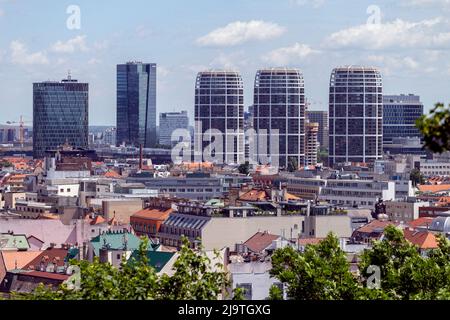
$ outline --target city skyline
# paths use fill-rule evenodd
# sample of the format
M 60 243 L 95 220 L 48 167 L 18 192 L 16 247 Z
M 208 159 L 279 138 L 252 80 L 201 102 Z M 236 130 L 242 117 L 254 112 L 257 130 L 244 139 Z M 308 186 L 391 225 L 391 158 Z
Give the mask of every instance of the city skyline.
M 196 73 L 210 69 L 235 69 L 243 76 L 245 108 L 252 104 L 253 81 L 256 70 L 268 67 L 288 66 L 300 69 L 304 75 L 306 96 L 314 110 L 327 110 L 329 74 L 333 68 L 342 65 L 370 65 L 379 67 L 383 75 L 385 94 L 413 93 L 421 96 L 425 113 L 438 101 L 447 102 L 450 98 L 448 87 L 450 75 L 450 63 L 445 59 L 450 43 L 449 21 L 444 17 L 450 8 L 446 2 L 432 1 L 421 2 L 404 0 L 394 4 L 387 1 L 347 3 L 340 1 L 249 1 L 242 2 L 210 3 L 203 1 L 193 4 L 170 1 L 166 3 L 151 4 L 137 0 L 134 5 L 153 9 L 150 15 L 147 10 L 130 10 L 133 6 L 119 4 L 113 7 L 103 3 L 78 2 L 81 15 L 80 29 L 67 29 L 66 20 L 71 16 L 66 12 L 71 3 L 63 2 L 57 5 L 49 1 L 27 4 L 16 1 L 0 1 L 0 28 L 6 31 L 0 42 L 0 80 L 9 84 L 0 89 L 1 108 L 0 123 L 18 120 L 21 114 L 29 121 L 32 116 L 32 83 L 47 80 L 59 80 L 71 69 L 74 77 L 89 83 L 91 87 L 90 106 L 90 125 L 113 125 L 115 121 L 115 65 L 132 60 L 158 63 L 157 113 L 187 110 L 193 120 L 194 102 L 193 90 Z M 20 15 L 24 22 L 20 27 L 13 23 Z M 380 24 L 368 25 L 371 18 L 376 22 L 378 9 Z M 176 21 L 167 17 L 168 12 L 181 17 Z M 203 19 L 200 7 L 211 14 Z M 46 18 L 47 24 L 37 23 Z M 338 18 L 345 14 L 346 19 Z

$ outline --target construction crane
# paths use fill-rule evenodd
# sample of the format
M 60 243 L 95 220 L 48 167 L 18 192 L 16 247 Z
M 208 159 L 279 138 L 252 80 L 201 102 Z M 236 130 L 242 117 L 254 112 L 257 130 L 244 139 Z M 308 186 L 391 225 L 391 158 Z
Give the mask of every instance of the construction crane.
M 19 141 L 22 148 L 24 145 L 24 127 L 25 123 L 31 123 L 31 121 L 25 121 L 24 122 L 23 117 L 21 114 L 19 122 L 15 121 L 7 121 L 6 124 L 19 124 Z

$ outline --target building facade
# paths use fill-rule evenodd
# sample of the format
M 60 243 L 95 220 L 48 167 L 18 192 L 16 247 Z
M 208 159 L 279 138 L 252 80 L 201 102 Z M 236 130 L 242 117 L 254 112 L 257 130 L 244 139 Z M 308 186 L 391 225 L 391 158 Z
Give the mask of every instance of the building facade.
M 80 83 L 70 77 L 60 82 L 42 82 L 33 84 L 33 154 L 35 158 L 44 158 L 46 150 L 56 150 L 58 147 L 67 143 L 76 148 L 88 149 L 88 91 L 89 87 L 88 83 Z
M 117 65 L 117 114 L 116 125 L 117 129 L 116 138 L 116 144 L 119 145 L 123 144 L 137 146 L 141 145 L 146 148 L 151 148 L 155 146 L 157 141 L 156 122 L 156 78 L 157 68 L 155 63 L 130 62 Z
M 179 112 L 160 113 L 159 122 L 159 144 L 165 146 L 171 146 L 175 143 L 179 141 L 172 141 L 172 134 L 175 130 L 179 129 L 183 129 L 188 130 L 189 126 L 189 120 L 188 116 L 187 111 L 183 111 Z
M 318 139 L 319 125 L 318 123 L 310 122 L 306 123 L 306 124 L 305 155 L 305 165 L 316 165 L 318 160 L 318 154 L 319 144 Z
M 382 80 L 380 71 L 374 67 L 347 66 L 335 68 L 332 72 L 330 80 L 329 101 L 329 165 L 332 166 L 338 163 L 351 162 L 372 162 L 382 157 L 383 115 L 382 86 Z
M 329 137 L 328 113 L 327 111 L 323 111 L 307 110 L 306 113 L 306 119 L 310 122 L 318 123 L 319 124 L 318 133 L 318 141 L 320 145 L 321 149 L 322 148 L 328 149 Z
M 383 95 L 383 144 L 392 144 L 394 138 L 405 137 L 421 137 L 420 131 L 416 126 L 416 120 L 423 115 L 423 106 L 419 96 L 411 94 L 406 95 L 403 94 L 399 95 Z
M 276 158 L 280 167 L 286 168 L 291 161 L 295 161 L 300 166 L 305 164 L 305 105 L 304 82 L 302 73 L 298 69 L 278 68 L 273 68 L 269 69 L 258 70 L 255 78 L 254 91 L 254 126 L 257 136 L 257 147 L 258 161 L 263 162 L 260 158 L 268 155 L 273 165 Z M 270 138 L 278 138 L 278 151 L 270 150 L 273 143 Z
M 241 75 L 237 72 L 233 71 L 207 71 L 198 73 L 196 81 L 195 94 L 195 155 L 205 161 L 215 162 L 221 164 L 242 163 L 244 160 L 244 106 L 243 83 Z M 221 134 L 221 139 L 215 139 L 217 134 Z M 213 141 L 215 147 L 208 148 Z

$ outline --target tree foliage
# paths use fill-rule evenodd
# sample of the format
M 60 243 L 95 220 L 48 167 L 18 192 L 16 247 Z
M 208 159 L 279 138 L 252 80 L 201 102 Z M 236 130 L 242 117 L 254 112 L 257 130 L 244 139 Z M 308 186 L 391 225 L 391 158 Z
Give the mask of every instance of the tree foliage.
M 437 103 L 428 116 L 424 115 L 417 120 L 416 125 L 422 133 L 424 139 L 425 147 L 426 147 L 433 152 L 440 153 L 450 150 L 450 104 L 448 109 L 446 108 L 443 103 Z
M 288 162 L 287 170 L 290 172 L 294 172 L 298 170 L 298 163 L 296 158 L 294 157 L 289 157 Z
M 250 165 L 248 161 L 246 161 L 246 162 L 239 165 L 238 169 L 239 173 L 243 174 L 248 175 L 250 171 Z
M 44 300 L 185 300 L 213 300 L 219 298 L 229 284 L 227 273 L 223 271 L 223 264 L 215 263 L 216 270 L 212 270 L 211 261 L 201 247 L 197 252 L 190 248 L 188 240 L 184 237 L 182 247 L 178 258 L 174 264 L 172 275 L 158 275 L 153 267 L 149 265 L 147 255 L 148 240 L 143 240 L 140 245 L 138 259 L 131 261 L 122 261 L 119 269 L 107 263 L 102 263 L 96 258 L 92 263 L 85 261 L 71 261 L 71 263 L 80 267 L 81 273 L 80 289 L 73 289 L 66 283 L 60 286 L 57 290 L 41 285 L 31 294 L 25 294 L 13 293 L 12 298 L 17 299 Z
M 272 266 L 271 275 L 287 285 L 287 293 L 290 298 L 298 300 L 323 300 L 356 299 L 358 286 L 350 270 L 345 253 L 340 249 L 338 240 L 334 235 L 330 234 L 316 246 L 307 246 L 304 252 L 299 252 L 290 246 L 276 251 L 272 258 Z
M 425 182 L 424 176 L 422 174 L 418 169 L 415 168 L 411 170 L 410 175 L 410 179 L 412 182 L 413 186 L 416 186 L 420 184 L 424 184 Z
M 353 274 L 345 254 L 339 247 L 338 239 L 331 234 L 317 245 L 308 245 L 304 252 L 299 252 L 290 247 L 277 250 L 274 255 L 272 260 L 273 268 L 270 274 L 288 286 L 287 294 L 290 299 L 301 300 L 361 300 L 388 299 L 397 300 L 420 299 L 450 299 L 450 242 L 442 236 L 438 236 L 439 248 L 429 252 L 427 256 L 421 255 L 415 246 L 405 240 L 402 230 L 390 226 L 385 229 L 385 235 L 383 240 L 374 242 L 373 247 L 363 252 L 359 266 L 359 275 Z M 377 266 L 380 270 L 380 284 L 378 288 L 369 288 L 368 284 L 369 278 L 373 273 L 369 272 L 369 266 Z M 275 292 L 271 294 L 271 299 L 279 299 L 279 293 Z

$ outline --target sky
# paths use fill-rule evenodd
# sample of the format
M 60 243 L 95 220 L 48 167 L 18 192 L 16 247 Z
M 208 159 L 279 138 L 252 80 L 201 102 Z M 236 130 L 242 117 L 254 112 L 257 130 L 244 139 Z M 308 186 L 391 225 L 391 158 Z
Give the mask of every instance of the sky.
M 244 81 L 244 102 L 246 107 L 253 103 L 253 88 L 255 73 L 260 68 L 285 66 L 299 68 L 303 73 L 305 81 L 305 94 L 311 104 L 310 109 L 327 110 L 329 77 L 333 67 L 344 65 L 366 65 L 380 67 L 383 77 L 384 94 L 414 93 L 421 96 L 426 112 L 437 102 L 450 103 L 450 0 L 189 0 L 130 0 L 126 1 L 106 0 L 0 0 L 0 123 L 18 120 L 23 114 L 25 121 L 32 121 L 32 83 L 49 80 L 60 80 L 66 77 L 69 69 L 73 78 L 90 83 L 89 119 L 90 125 L 114 125 L 116 114 L 116 64 L 133 60 L 157 63 L 157 112 L 188 110 L 193 122 L 195 80 L 197 72 L 210 69 L 230 69 L 240 71 Z

